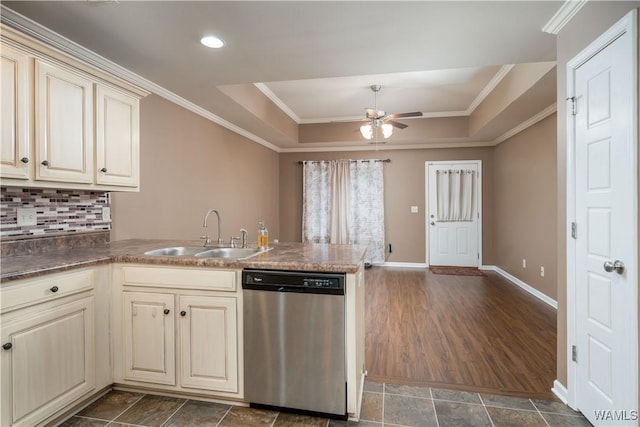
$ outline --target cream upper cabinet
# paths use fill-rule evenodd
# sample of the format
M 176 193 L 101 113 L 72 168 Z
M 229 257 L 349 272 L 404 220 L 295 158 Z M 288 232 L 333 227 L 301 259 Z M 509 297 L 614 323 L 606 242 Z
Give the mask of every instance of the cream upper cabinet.
M 172 294 L 138 292 L 124 292 L 122 297 L 123 305 L 123 351 L 125 371 L 124 378 L 130 380 L 175 385 L 175 372 L 174 309 L 174 298 Z
M 180 318 L 179 318 L 181 362 L 181 383 L 182 387 L 225 391 L 234 393 L 238 391 L 237 340 L 237 327 L 236 298 L 205 296 L 179 296 Z
M 0 52 L 1 59 L 0 82 L 1 101 L 0 110 L 1 119 L 0 126 L 0 173 L 3 177 L 14 178 L 23 180 L 29 178 L 32 163 L 30 148 L 30 97 L 31 93 L 30 86 L 30 58 L 25 54 L 9 46 L 2 45 Z
M 1 103 L 1 138 L 0 176 L 3 186 L 82 189 L 104 191 L 138 191 L 140 178 L 139 101 L 148 92 L 120 78 L 61 52 L 2 24 L 0 50 L 2 54 Z
M 105 85 L 96 85 L 95 99 L 96 107 L 96 183 L 100 185 L 111 185 L 137 187 L 139 183 L 139 99 L 123 92 Z
M 36 180 L 87 183 L 93 183 L 93 84 L 91 80 L 75 73 L 36 59 L 35 66 L 36 81 L 35 90 L 36 158 Z

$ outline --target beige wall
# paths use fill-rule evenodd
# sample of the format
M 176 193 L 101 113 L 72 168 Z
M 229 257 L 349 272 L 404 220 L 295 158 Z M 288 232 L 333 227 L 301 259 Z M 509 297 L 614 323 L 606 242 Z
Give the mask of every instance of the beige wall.
M 640 1 L 625 1 L 613 2 L 588 2 L 557 36 L 557 69 L 558 123 L 557 165 L 558 187 L 557 197 L 558 201 L 557 263 L 558 273 L 558 354 L 557 377 L 562 384 L 567 385 L 567 330 L 566 307 L 566 242 L 567 228 L 566 207 L 566 119 L 567 110 L 565 98 L 567 97 L 566 81 L 566 66 L 569 61 L 627 13 L 632 9 L 640 7 Z
M 495 246 L 495 264 L 499 267 L 552 298 L 556 299 L 557 278 L 556 269 L 556 211 L 557 207 L 556 190 L 556 115 L 554 114 L 495 147 L 494 152 L 494 172 L 493 177 L 495 232 L 493 242 Z M 545 277 L 540 276 L 540 266 L 545 267 Z M 522 259 L 526 259 L 526 268 L 522 267 Z
M 203 216 L 209 208 L 217 208 L 222 213 L 223 237 L 239 236 L 240 227 L 248 228 L 250 241 L 256 241 L 257 221 L 264 219 L 271 234 L 278 235 L 278 154 L 160 97 L 151 95 L 141 100 L 141 191 L 137 193 L 112 193 L 112 215 L 113 221 L 112 240 L 144 238 L 197 239 L 206 231 L 202 228 Z M 214 219 L 207 231 L 213 238 L 217 232 Z
M 386 163 L 384 167 L 385 181 L 385 226 L 386 242 L 392 244 L 393 253 L 389 254 L 387 262 L 424 263 L 426 258 L 425 243 L 425 162 L 445 160 L 481 160 L 484 176 L 490 176 L 493 172 L 493 147 L 481 148 L 402 150 L 387 150 L 360 152 L 286 153 L 280 155 L 280 239 L 284 241 L 301 241 L 302 193 L 302 166 L 297 163 L 301 160 L 327 160 L 344 158 L 357 159 L 390 159 L 392 163 Z M 484 218 L 483 233 L 483 262 L 488 265 L 495 262 L 494 250 L 492 239 L 494 223 L 492 179 L 483 179 L 483 214 Z M 419 208 L 419 214 L 411 214 L 409 208 L 416 204 Z

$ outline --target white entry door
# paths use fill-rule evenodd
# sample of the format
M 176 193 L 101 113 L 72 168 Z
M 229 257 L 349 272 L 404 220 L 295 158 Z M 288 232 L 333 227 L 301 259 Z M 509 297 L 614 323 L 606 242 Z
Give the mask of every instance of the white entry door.
M 480 220 L 479 205 L 481 198 L 480 171 L 480 161 L 466 161 L 464 162 L 427 162 L 427 197 L 428 203 L 427 216 L 428 264 L 436 266 L 448 266 L 479 267 L 479 224 Z
M 634 74 L 634 42 L 630 31 L 624 31 L 613 40 L 607 40 L 594 55 L 573 70 L 574 94 L 576 102 L 574 140 L 569 142 L 575 148 L 575 217 L 576 221 L 575 260 L 576 369 L 575 390 L 576 407 L 595 425 L 637 425 L 638 395 L 638 381 L 637 252 L 638 236 L 636 223 L 637 135 L 634 124 L 639 119 L 634 115 L 637 92 Z

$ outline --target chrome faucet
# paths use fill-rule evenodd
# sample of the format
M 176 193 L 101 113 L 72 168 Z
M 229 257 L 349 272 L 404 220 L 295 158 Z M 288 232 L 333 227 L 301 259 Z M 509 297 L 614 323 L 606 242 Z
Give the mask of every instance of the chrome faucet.
M 210 209 L 206 214 L 204 218 L 203 228 L 207 228 L 207 221 L 209 216 L 212 212 L 216 214 L 217 218 L 217 226 L 218 224 L 217 233 L 217 241 L 218 245 L 220 245 L 224 244 L 224 241 L 221 235 L 221 220 L 219 212 L 215 209 Z M 211 243 L 211 239 L 207 236 L 203 236 L 202 239 L 206 239 L 205 242 L 205 246 L 207 246 Z
M 246 229 L 242 228 L 240 230 L 242 237 L 242 248 L 247 248 L 248 246 L 248 232 Z

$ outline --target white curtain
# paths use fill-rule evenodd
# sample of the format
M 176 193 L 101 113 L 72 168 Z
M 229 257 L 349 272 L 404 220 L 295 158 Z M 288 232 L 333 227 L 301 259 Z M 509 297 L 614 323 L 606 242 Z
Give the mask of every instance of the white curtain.
M 337 160 L 318 162 L 304 162 L 303 173 L 303 203 L 302 238 L 303 242 L 347 244 L 360 244 L 368 246 L 367 259 L 372 262 L 384 262 L 384 216 L 383 163 L 379 161 L 363 161 Z
M 436 170 L 437 209 L 438 221 L 473 221 L 473 209 L 475 194 L 475 171 L 471 170 Z

